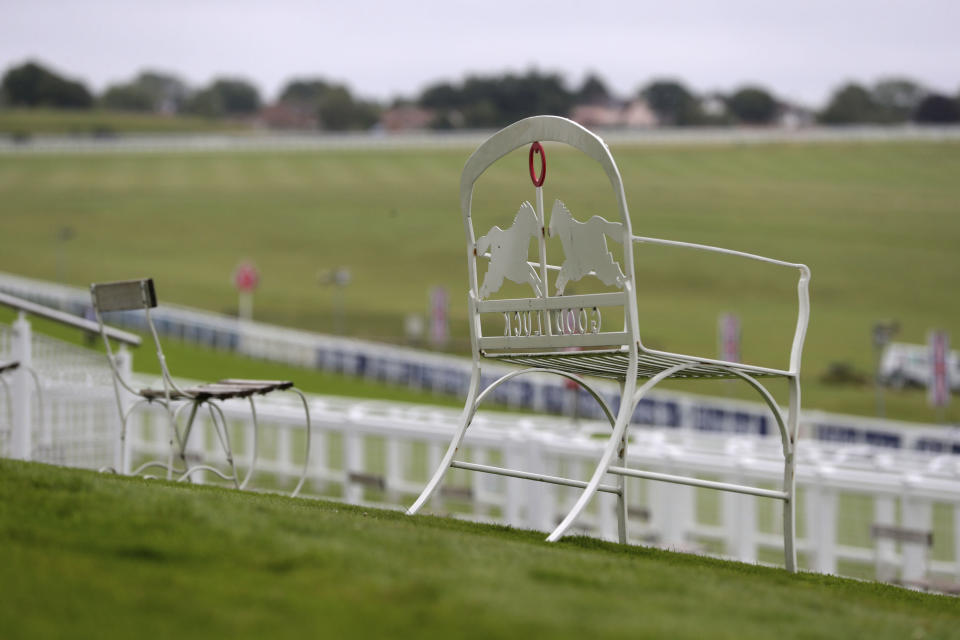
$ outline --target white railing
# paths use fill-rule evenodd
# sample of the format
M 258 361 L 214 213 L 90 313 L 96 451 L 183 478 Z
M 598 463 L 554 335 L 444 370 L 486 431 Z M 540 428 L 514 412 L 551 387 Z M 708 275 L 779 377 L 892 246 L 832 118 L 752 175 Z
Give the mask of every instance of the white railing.
M 801 566 L 812 570 L 950 589 L 960 582 L 960 457 L 918 451 L 802 440 L 798 449 L 799 522 Z M 380 506 L 408 507 L 442 454 L 460 411 L 437 407 L 314 396 L 308 397 L 315 431 L 306 494 Z M 631 541 L 752 561 L 779 563 L 781 545 L 779 503 L 632 478 L 628 479 Z M 43 336 L 33 336 L 34 364 L 41 380 L 45 405 L 33 425 L 31 459 L 58 464 L 91 468 L 112 466 L 117 458 L 119 423 L 106 361 L 102 355 Z M 462 459 L 472 463 L 521 468 L 538 473 L 586 479 L 604 443 L 605 423 L 487 411 L 480 414 L 468 433 Z M 647 470 L 773 488 L 782 476 L 782 459 L 777 438 L 642 426 L 632 429 L 628 465 Z M 548 531 L 577 495 L 575 489 L 451 469 L 444 488 L 430 506 L 436 512 Z M 293 397 L 273 396 L 257 400 L 261 428 L 258 469 L 250 485 L 266 490 L 291 488 L 302 468 L 305 437 L 302 411 Z M 128 443 L 133 460 L 167 456 L 166 414 L 147 407 L 135 414 Z M 252 436 L 249 408 L 243 401 L 224 403 L 238 464 L 244 469 L 250 461 Z M 578 524 L 579 532 L 616 539 L 615 498 L 601 494 Z M 222 464 L 222 454 L 205 419 L 201 419 L 187 448 L 192 461 Z M 0 358 L 11 343 L 11 330 L 0 324 Z M 5 424 L 5 400 L 0 393 L 0 424 Z M 137 375 L 133 383 L 146 386 L 155 381 Z M 6 440 L 0 438 L 0 454 L 9 455 Z
M 162 305 L 153 311 L 159 333 L 210 348 L 232 351 L 252 357 L 372 379 L 446 395 L 465 396 L 472 364 L 469 359 L 370 341 L 357 340 L 258 323 L 184 307 Z M 702 432 L 747 433 L 766 435 L 777 431 L 767 408 L 764 404 L 658 390 L 645 397 L 634 412 L 634 422 Z M 829 413 L 804 409 L 800 418 L 802 438 L 853 445 L 858 444 L 960 455 L 960 429 Z M 602 415 L 598 404 L 585 391 L 571 392 L 557 376 L 531 375 L 509 381 L 497 388 L 490 400 L 504 406 L 543 413 L 565 414 L 575 405 L 579 416 L 600 419 Z M 0 272 L 0 290 L 83 316 L 90 307 L 89 291 Z M 142 314 L 111 314 L 110 323 L 143 330 Z M 511 370 L 508 366 L 484 362 L 485 385 Z M 614 384 L 601 381 L 596 384 L 609 402 L 618 403 L 619 390 Z
M 273 132 L 217 133 L 121 134 L 109 137 L 49 135 L 42 134 L 27 138 L 0 137 L 0 154 L 171 153 L 185 153 L 291 151 L 331 151 L 346 150 L 474 148 L 493 133 L 484 129 L 446 132 L 418 131 L 399 133 L 372 132 L 342 133 L 310 132 L 279 133 Z M 708 127 L 633 129 L 600 129 L 607 144 L 618 146 L 657 145 L 690 145 L 801 144 L 816 143 L 950 141 L 960 140 L 960 126 L 919 126 L 907 124 L 895 126 L 863 125 L 859 126 L 780 128 L 747 127 Z

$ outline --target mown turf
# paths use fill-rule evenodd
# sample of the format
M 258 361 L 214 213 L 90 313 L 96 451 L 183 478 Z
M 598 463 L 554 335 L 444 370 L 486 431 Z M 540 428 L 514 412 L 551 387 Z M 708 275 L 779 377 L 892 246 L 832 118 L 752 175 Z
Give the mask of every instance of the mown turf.
M 92 281 L 154 275 L 161 299 L 230 313 L 237 306 L 229 275 L 241 257 L 255 258 L 263 274 L 254 314 L 265 321 L 323 331 L 335 329 L 336 292 L 318 285 L 317 272 L 346 264 L 354 276 L 344 296 L 349 334 L 400 342 L 405 314 L 426 312 L 429 288 L 440 285 L 450 290 L 453 349 L 466 349 L 464 240 L 457 193 L 460 171 L 469 149 L 285 153 L 0 157 L 0 269 L 42 278 L 56 278 L 58 260 L 67 281 L 84 287 Z M 870 377 L 873 361 L 869 331 L 876 320 L 895 318 L 902 324 L 901 340 L 920 343 L 935 326 L 960 336 L 960 300 L 952 294 L 960 267 L 960 144 L 919 143 L 677 148 L 626 147 L 613 149 L 625 180 L 635 233 L 720 245 L 808 263 L 812 270 L 812 320 L 804 357 L 804 395 L 806 407 L 871 415 L 875 398 L 869 386 L 833 387 L 818 381 L 833 361 L 846 363 Z M 642 332 L 650 346 L 715 355 L 717 313 L 735 310 L 742 315 L 745 361 L 786 367 L 796 306 L 794 273 L 720 258 L 695 258 L 685 251 L 643 246 L 636 253 Z M 548 147 L 551 165 L 545 198 L 562 197 L 578 217 L 614 213 L 605 177 L 578 156 Z M 519 152 L 478 183 L 476 216 L 480 234 L 493 223 L 508 225 L 521 200 L 532 198 L 524 154 Z M 888 414 L 893 417 L 925 421 L 935 418 L 921 391 L 888 396 Z M 687 390 L 752 397 L 745 386 L 705 383 L 683 385 Z M 77 236 L 65 243 L 56 241 L 59 228 L 74 227 Z M 960 403 L 955 403 L 946 417 L 960 420 Z
M 956 599 L 812 574 L 789 575 L 785 571 L 578 538 L 550 545 L 538 533 L 305 500 L 118 477 L 12 461 L 0 461 L 0 633 L 4 638 L 169 637 L 355 637 L 754 638 L 927 638 L 959 637 L 960 609 Z

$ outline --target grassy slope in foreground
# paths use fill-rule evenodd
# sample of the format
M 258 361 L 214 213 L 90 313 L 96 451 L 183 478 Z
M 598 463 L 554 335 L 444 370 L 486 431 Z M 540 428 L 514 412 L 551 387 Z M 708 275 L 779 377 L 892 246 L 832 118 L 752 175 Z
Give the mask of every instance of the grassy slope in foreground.
M 158 637 L 301 637 L 321 634 L 325 637 L 637 637 L 682 638 L 802 637 L 941 638 L 957 633 L 960 611 L 955 599 L 916 593 L 884 585 L 809 574 L 794 576 L 778 570 L 579 538 L 548 545 L 538 533 L 312 501 L 124 478 L 3 460 L 0 466 L 0 579 L 6 587 L 0 602 L 3 637 L 128 637 L 145 632 Z

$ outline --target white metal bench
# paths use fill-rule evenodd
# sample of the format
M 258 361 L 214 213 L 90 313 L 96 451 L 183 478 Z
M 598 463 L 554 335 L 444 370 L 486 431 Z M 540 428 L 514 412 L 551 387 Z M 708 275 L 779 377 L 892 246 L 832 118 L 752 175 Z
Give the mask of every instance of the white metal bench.
M 599 137 L 572 121 L 554 116 L 535 116 L 518 122 L 489 137 L 469 158 L 461 175 L 460 198 L 465 227 L 469 285 L 468 300 L 473 360 L 472 376 L 462 419 L 437 470 L 407 514 L 415 514 L 425 505 L 451 467 L 582 488 L 581 496 L 546 540 L 555 541 L 565 534 L 597 491 L 616 494 L 620 542 L 627 543 L 626 477 L 645 478 L 783 500 L 784 563 L 789 571 L 796 571 L 794 466 L 800 402 L 800 361 L 809 315 L 809 269 L 804 265 L 716 247 L 633 235 L 621 176 L 607 146 Z M 639 330 L 634 270 L 633 245 L 647 243 L 720 253 L 799 270 L 799 311 L 787 369 L 776 369 L 653 349 L 644 345 Z M 774 490 L 627 468 L 627 428 L 637 404 L 649 390 L 666 378 L 740 378 L 756 390 L 770 408 L 781 435 L 784 464 L 782 487 Z M 600 403 L 612 426 L 611 435 L 589 482 L 461 461 L 453 459 L 479 405 L 496 387 L 515 377 L 532 371 L 552 372 L 577 382 Z M 560 142 L 580 150 L 599 164 L 609 180 L 619 212 L 619 223 L 595 216 L 584 222 L 577 221 L 559 199 L 553 203 L 549 223 L 545 216 L 543 190 L 547 164 L 540 141 Z M 535 188 L 535 204 L 523 203 L 507 230 L 495 226 L 477 240 L 472 217 L 474 186 L 479 177 L 500 158 L 529 144 L 529 169 Z M 616 413 L 584 376 L 617 379 L 622 385 L 621 403 Z M 481 371 L 487 358 L 524 367 L 508 373 L 481 390 Z M 785 416 L 759 378 L 785 378 L 789 387 L 789 408 Z M 532 287 L 532 297 L 492 299 L 506 280 Z M 568 284 L 589 276 L 603 291 L 563 296 Z M 564 256 L 561 265 L 550 265 L 546 256 L 547 238 L 560 238 Z M 482 320 L 493 315 L 504 316 L 504 335 L 485 335 Z M 623 318 L 622 328 L 603 329 L 601 308 L 614 308 Z M 608 238 L 622 245 L 622 263 L 607 249 Z M 536 240 L 537 257 L 531 261 L 528 246 Z M 602 483 L 607 473 L 616 477 L 616 483 Z M 539 155 L 541 164 L 539 176 L 534 163 Z M 552 295 L 549 275 L 554 273 Z M 478 269 L 486 261 L 485 273 Z
M 134 475 L 154 466 L 165 469 L 168 479 L 172 479 L 176 472 L 178 480 L 188 479 L 197 471 L 208 471 L 225 480 L 232 481 L 237 488 L 245 489 L 256 469 L 259 431 L 254 396 L 280 391 L 290 391 L 299 397 L 304 408 L 306 423 L 306 446 L 304 466 L 298 482 L 291 495 L 297 496 L 305 482 L 310 460 L 311 424 L 308 403 L 302 392 L 295 388 L 292 381 L 271 380 L 227 379 L 186 388 L 179 387 L 172 378 L 150 312 L 157 304 L 153 280 L 149 278 L 91 285 L 91 295 L 94 309 L 114 378 L 121 421 L 121 473 L 125 468 L 127 422 L 134 409 L 144 403 L 156 402 L 164 407 L 169 417 L 170 431 L 170 452 L 167 461 L 147 461 L 132 471 Z M 154 342 L 161 370 L 162 387 L 158 388 L 133 389 L 120 373 L 103 323 L 102 312 L 143 310 Z M 253 436 L 249 466 L 242 480 L 238 475 L 230 441 L 228 427 L 223 412 L 215 402 L 230 399 L 248 399 L 252 416 Z M 204 464 L 189 465 L 186 449 L 189 437 L 198 412 L 203 405 L 207 406 L 214 429 L 224 451 L 230 470 L 228 474 L 215 467 Z M 141 400 L 124 410 L 118 384 Z M 177 424 L 180 412 L 188 406 L 190 410 L 182 433 Z M 176 469 L 174 459 L 176 454 L 184 468 Z

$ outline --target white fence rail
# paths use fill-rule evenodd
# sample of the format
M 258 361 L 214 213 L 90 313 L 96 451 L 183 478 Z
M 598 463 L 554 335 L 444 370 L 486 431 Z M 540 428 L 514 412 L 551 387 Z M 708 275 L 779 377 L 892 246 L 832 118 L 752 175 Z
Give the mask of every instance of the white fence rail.
M 255 132 L 240 134 L 130 134 L 91 136 L 40 135 L 31 137 L 0 137 L 0 154 L 168 153 L 253 152 L 276 151 L 322 151 L 356 149 L 474 148 L 494 132 L 482 130 L 474 131 L 386 133 L 382 132 L 364 133 Z M 601 130 L 605 141 L 611 145 L 730 145 L 932 141 L 943 142 L 960 140 L 960 126 L 876 126 L 860 126 L 780 128 L 692 127 L 686 128 L 623 129 L 617 128 Z
M 798 447 L 799 535 L 802 568 L 952 591 L 960 581 L 960 457 L 903 449 L 806 441 Z M 306 493 L 361 504 L 406 506 L 419 491 L 444 450 L 459 412 L 443 408 L 310 396 L 315 436 Z M 779 502 L 630 478 L 627 487 L 632 541 L 735 558 L 750 562 L 780 562 Z M 31 459 L 92 469 L 115 464 L 119 422 L 104 356 L 37 335 L 31 350 L 43 391 L 43 410 L 34 413 Z M 483 412 L 468 433 L 462 458 L 473 463 L 523 468 L 535 472 L 586 479 L 604 441 L 591 435 L 609 428 L 599 421 L 574 423 L 564 418 Z M 691 474 L 706 479 L 774 486 L 781 476 L 782 459 L 776 438 L 642 426 L 632 430 L 629 465 L 657 472 Z M 435 512 L 549 531 L 577 494 L 575 489 L 454 470 L 430 508 Z M 268 490 L 292 487 L 302 467 L 305 436 L 302 414 L 293 400 L 278 396 L 258 400 L 261 431 L 258 466 L 251 485 Z M 133 421 L 128 446 L 135 461 L 167 455 L 166 414 L 147 408 Z M 247 465 L 251 455 L 252 429 L 246 404 L 230 401 L 224 405 L 239 466 Z M 616 539 L 615 498 L 601 494 L 579 524 L 579 532 Z M 192 459 L 213 464 L 223 463 L 209 424 L 200 422 L 187 448 Z M 13 348 L 12 331 L 0 324 L 0 358 Z M 7 431 L 5 398 L 0 394 L 0 422 Z M 0 454 L 9 455 L 8 438 L 0 438 Z

